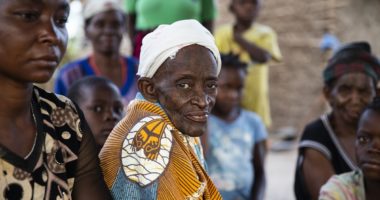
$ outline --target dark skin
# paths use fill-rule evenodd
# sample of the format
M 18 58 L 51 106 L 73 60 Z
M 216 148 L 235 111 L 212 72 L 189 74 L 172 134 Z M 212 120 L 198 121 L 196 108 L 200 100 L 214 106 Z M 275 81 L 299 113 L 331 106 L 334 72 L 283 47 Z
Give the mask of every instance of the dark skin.
M 356 164 L 355 152 L 354 148 L 356 137 L 356 131 L 358 126 L 359 118 L 364 109 L 369 103 L 375 95 L 375 88 L 373 80 L 368 76 L 362 73 L 348 73 L 338 78 L 332 87 L 325 86 L 324 91 L 325 96 L 332 108 L 332 114 L 328 117 L 333 129 L 333 130 L 347 155 Z M 307 187 L 311 195 L 312 199 L 317 199 L 319 194 L 319 190 L 335 172 L 331 163 L 324 155 L 318 151 L 306 147 L 305 152 L 305 159 L 303 163 L 303 170 Z
M 99 83 L 93 86 L 89 85 L 82 86 L 80 90 L 81 98 L 79 98 L 78 105 L 83 111 L 89 126 L 91 128 L 99 152 L 106 140 L 108 136 L 114 127 L 121 119 L 123 115 L 123 107 L 122 98 L 119 91 L 117 87 L 113 84 Z
M 90 40 L 93 46 L 93 54 L 95 61 L 95 63 L 99 70 L 102 75 L 113 81 L 116 85 L 120 87 L 124 84 L 122 78 L 122 68 L 120 61 L 121 57 L 120 52 L 120 46 L 125 28 L 126 19 L 123 13 L 115 10 L 109 11 L 97 14 L 94 16 L 86 23 L 85 30 L 86 37 Z
M 68 38 L 66 24 L 69 13 L 69 2 L 66 0 L 0 0 L 0 65 L 0 89 L 2 92 L 0 95 L 0 144 L 18 156 L 23 158 L 31 152 L 36 135 L 36 126 L 32 116 L 31 107 L 33 88 L 33 83 L 45 83 L 50 79 L 63 56 L 66 50 Z M 72 195 L 73 199 L 106 199 L 110 198 L 105 189 L 105 185 L 97 184 L 101 181 L 100 170 L 89 173 L 83 173 L 81 174 L 74 172 L 76 178 L 81 177 L 80 181 L 75 179 Z M 78 168 L 84 167 L 86 161 L 82 159 L 78 159 Z M 81 151 L 92 150 L 91 145 L 86 149 L 80 149 Z M 97 191 L 101 191 L 103 195 L 98 195 Z M 84 186 L 90 184 L 92 188 Z M 95 177 L 99 179 L 94 180 Z
M 380 195 L 380 189 L 379 191 L 380 183 L 380 127 L 378 126 L 380 118 L 380 112 L 373 110 L 366 110 L 363 114 L 360 121 L 358 130 L 357 134 L 356 145 L 356 153 L 358 160 L 358 164 L 362 171 L 364 176 L 365 191 L 365 195 L 367 200 L 376 200 Z
M 244 81 L 246 74 L 245 68 L 240 68 L 231 66 L 229 67 L 222 67 L 220 74 L 218 83 L 219 87 L 215 106 L 212 112 L 215 116 L 228 122 L 231 122 L 235 120 L 239 117 L 241 110 L 240 104 L 242 96 L 242 92 L 244 84 Z M 266 150 L 265 146 L 267 141 L 263 141 L 256 144 L 252 150 L 253 158 L 252 163 L 254 167 L 254 183 L 251 190 L 251 199 L 264 199 L 266 181 L 265 176 L 264 162 L 265 158 Z
M 196 45 L 190 45 L 179 50 L 174 59 L 168 58 L 159 68 L 152 78 L 140 78 L 138 82 L 139 89 L 144 97 L 151 102 L 159 102 L 176 128 L 184 134 L 193 137 L 199 137 L 207 131 L 207 123 L 208 115 L 215 103 L 218 76 L 217 71 L 217 65 L 216 60 L 210 50 L 202 46 Z
M 65 25 L 69 12 L 68 1 L 61 0 L 56 3 L 49 1 L 42 3 L 42 1 L 15 1 L 5 0 L 0 2 L 0 36 L 1 40 L 0 57 L 0 85 L 2 92 L 0 95 L 0 143 L 19 156 L 24 157 L 31 151 L 34 141 L 36 130 L 31 111 L 31 102 L 33 82 L 43 83 L 49 80 L 62 57 L 65 52 L 67 43 L 67 33 Z
M 248 52 L 252 60 L 258 63 L 264 63 L 268 61 L 271 57 L 267 51 L 253 43 L 249 41 L 244 38 L 244 32 L 248 30 L 252 25 L 255 21 L 259 13 L 261 5 L 261 0 L 232 0 L 230 7 L 230 11 L 234 14 L 235 18 L 234 31 L 234 39 L 244 50 Z

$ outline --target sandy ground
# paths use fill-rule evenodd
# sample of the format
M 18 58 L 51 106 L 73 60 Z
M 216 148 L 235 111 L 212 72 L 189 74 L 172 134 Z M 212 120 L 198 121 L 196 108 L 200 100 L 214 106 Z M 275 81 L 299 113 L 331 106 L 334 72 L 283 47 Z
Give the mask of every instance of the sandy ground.
M 295 164 L 297 153 L 296 149 L 292 149 L 292 150 L 280 152 L 269 151 L 267 156 L 266 165 L 267 184 L 266 195 L 266 200 L 293 200 L 295 199 L 293 191 L 294 174 L 295 170 Z

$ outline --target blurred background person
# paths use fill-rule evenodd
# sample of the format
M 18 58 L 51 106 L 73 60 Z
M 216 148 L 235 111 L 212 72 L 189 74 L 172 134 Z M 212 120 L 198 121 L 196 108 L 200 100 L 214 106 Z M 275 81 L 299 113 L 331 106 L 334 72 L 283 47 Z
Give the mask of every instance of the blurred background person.
M 321 186 L 333 175 L 348 172 L 356 169 L 357 165 L 354 146 L 356 139 L 356 131 L 358 126 L 359 118 L 364 109 L 376 94 L 376 84 L 379 77 L 380 64 L 375 56 L 371 54 L 371 49 L 369 44 L 365 42 L 353 42 L 342 47 L 333 55 L 323 73 L 324 85 L 323 92 L 326 99 L 331 107 L 331 112 L 323 115 L 318 119 L 307 125 L 301 137 L 299 145 L 294 189 L 297 199 L 317 199 Z
M 355 150 L 356 148 L 356 156 L 359 168 L 353 171 L 334 176 L 322 187 L 319 198 L 321 200 L 374 200 L 379 199 L 380 193 L 380 128 L 379 124 L 380 120 L 380 97 L 376 97 L 372 103 L 367 107 L 361 117 L 356 137 Z
M 247 76 L 245 82 L 245 86 L 243 90 L 242 106 L 246 109 L 255 112 L 260 116 L 267 127 L 271 126 L 271 120 L 269 100 L 269 70 L 268 65 L 271 60 L 280 61 L 282 56 L 278 45 L 276 33 L 270 27 L 257 23 L 256 20 L 259 14 L 261 6 L 261 0 L 231 0 L 230 9 L 235 18 L 235 23 L 224 25 L 216 29 L 215 34 L 216 43 L 221 52 L 227 54 L 231 52 L 240 56 L 241 60 L 249 64 Z
M 162 24 L 170 24 L 178 20 L 191 19 L 196 19 L 212 33 L 213 27 L 213 22 L 216 17 L 216 9 L 215 0 L 124 0 L 127 12 L 128 24 L 128 32 L 133 48 L 133 56 L 138 60 L 140 56 L 140 49 L 142 44 L 142 40 L 146 35 L 152 31 L 158 26 Z
M 90 128 L 94 136 L 98 152 L 100 151 L 110 133 L 116 124 L 120 121 L 123 116 L 123 107 L 122 98 L 116 85 L 111 81 L 103 77 L 92 76 L 88 76 L 78 80 L 69 88 L 67 96 L 79 106 L 82 110 Z
M 229 200 L 244 199 L 248 200 L 259 199 L 264 199 L 265 187 L 266 184 L 265 179 L 264 160 L 266 152 L 266 142 L 267 134 L 265 126 L 257 114 L 241 108 L 240 104 L 246 75 L 246 63 L 241 62 L 238 55 L 228 54 L 222 54 L 222 68 L 219 76 L 218 85 L 218 92 L 215 105 L 210 116 L 208 127 L 207 142 L 207 149 L 206 158 L 210 175 L 216 186 L 225 200 Z
M 120 47 L 123 35 L 126 30 L 126 18 L 125 14 L 121 9 L 120 2 L 116 0 L 89 0 L 85 2 L 83 13 L 85 21 L 85 35 L 91 42 L 93 50 L 92 54 L 84 58 L 70 62 L 64 66 L 59 72 L 56 78 L 54 89 L 59 94 L 67 95 L 67 90 L 73 82 L 85 76 L 93 75 L 106 77 L 117 85 L 123 98 L 124 105 L 127 105 L 130 100 L 134 98 L 137 92 L 137 61 L 131 57 L 123 57 L 120 52 Z

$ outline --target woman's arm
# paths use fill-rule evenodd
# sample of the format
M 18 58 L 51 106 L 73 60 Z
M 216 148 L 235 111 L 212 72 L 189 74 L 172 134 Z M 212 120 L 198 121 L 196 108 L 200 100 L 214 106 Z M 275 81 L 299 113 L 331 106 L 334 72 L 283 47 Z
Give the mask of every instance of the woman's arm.
M 328 180 L 331 176 L 335 174 L 333 167 L 330 161 L 323 154 L 316 150 L 310 148 L 306 148 L 304 154 L 304 162 L 302 163 L 302 167 L 303 175 L 305 179 L 305 183 L 311 196 L 312 200 L 318 199 L 319 192 L 321 188 Z

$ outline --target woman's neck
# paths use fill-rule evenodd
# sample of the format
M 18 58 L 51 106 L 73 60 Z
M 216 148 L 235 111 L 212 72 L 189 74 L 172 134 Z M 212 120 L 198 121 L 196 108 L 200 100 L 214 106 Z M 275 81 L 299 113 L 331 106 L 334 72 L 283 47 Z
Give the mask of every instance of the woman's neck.
M 106 73 L 113 70 L 118 69 L 120 69 L 121 65 L 120 64 L 120 56 L 119 54 L 107 55 L 101 53 L 95 52 L 93 54 L 93 58 L 97 68 L 103 72 Z
M 329 117 L 329 119 L 335 132 L 338 136 L 339 137 L 351 136 L 355 136 L 356 134 L 357 127 L 357 123 L 348 123 L 335 114 L 333 112 Z
M 0 90 L 0 111 L 1 109 L 0 116 L 0 124 L 17 119 L 27 116 L 30 112 L 31 106 L 31 102 L 33 91 L 33 84 L 31 83 L 23 85 L 18 85 L 15 83 L 9 83 L 9 80 L 1 83 Z

